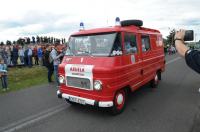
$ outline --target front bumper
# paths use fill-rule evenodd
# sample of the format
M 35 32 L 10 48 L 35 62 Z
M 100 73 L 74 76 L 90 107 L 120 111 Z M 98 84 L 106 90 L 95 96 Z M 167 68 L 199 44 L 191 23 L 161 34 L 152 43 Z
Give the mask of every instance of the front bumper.
M 59 92 L 61 91 L 59 90 L 58 89 L 57 94 L 58 98 L 63 98 L 69 100 L 71 98 L 75 98 L 81 100 L 82 100 L 86 103 L 85 104 L 94 106 L 103 107 L 112 107 L 113 105 L 113 101 L 98 101 L 90 99 L 80 97 L 67 94 Z

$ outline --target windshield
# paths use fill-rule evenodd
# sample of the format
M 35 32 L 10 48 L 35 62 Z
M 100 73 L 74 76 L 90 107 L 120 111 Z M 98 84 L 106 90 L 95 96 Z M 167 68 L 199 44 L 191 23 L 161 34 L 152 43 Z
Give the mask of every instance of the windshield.
M 72 36 L 69 41 L 69 49 L 66 53 L 66 55 L 81 56 L 111 56 L 113 52 L 113 50 L 117 51 L 118 50 L 122 51 L 121 50 L 120 33 L 105 33 L 101 34 L 93 34 L 81 36 Z

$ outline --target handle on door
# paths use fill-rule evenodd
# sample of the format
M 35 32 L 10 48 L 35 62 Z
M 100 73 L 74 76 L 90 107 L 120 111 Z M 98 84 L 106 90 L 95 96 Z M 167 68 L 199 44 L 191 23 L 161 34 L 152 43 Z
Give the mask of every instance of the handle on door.
M 144 71 L 142 68 L 140 72 L 141 74 L 142 76 L 144 72 Z

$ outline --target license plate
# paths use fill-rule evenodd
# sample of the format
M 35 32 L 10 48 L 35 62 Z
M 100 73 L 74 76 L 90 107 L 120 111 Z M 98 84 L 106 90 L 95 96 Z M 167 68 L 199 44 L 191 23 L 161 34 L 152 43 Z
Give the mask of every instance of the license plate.
M 69 101 L 81 104 L 85 105 L 85 100 L 80 99 L 75 97 L 69 97 Z

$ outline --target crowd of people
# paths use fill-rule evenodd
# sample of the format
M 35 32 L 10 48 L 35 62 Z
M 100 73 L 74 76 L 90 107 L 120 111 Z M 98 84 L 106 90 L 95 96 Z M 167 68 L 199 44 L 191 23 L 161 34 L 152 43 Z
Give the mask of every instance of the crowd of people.
M 164 49 L 166 54 L 167 53 L 168 55 L 172 55 L 176 53 L 177 52 L 176 48 L 172 45 L 168 47 L 165 47 Z
M 59 85 L 58 76 L 57 78 L 58 72 L 58 65 L 59 65 L 64 54 L 66 48 L 66 44 L 57 44 L 59 43 L 53 44 L 45 43 L 43 44 L 39 43 L 39 44 L 19 45 L 18 44 L 14 45 L 1 45 L 0 48 L 0 79 L 1 77 L 3 91 L 5 91 L 8 89 L 7 86 L 7 67 L 21 66 L 25 66 L 31 68 L 33 65 L 46 66 L 48 70 L 48 82 L 51 83 L 52 81 L 51 77 L 52 77 L 54 71 L 56 84 Z
M 26 66 L 31 67 L 35 64 L 36 65 L 44 66 L 45 64 L 44 58 L 44 54 L 48 45 L 52 50 L 54 46 L 55 45 L 49 44 L 31 44 L 29 45 L 23 45 L 25 46 L 19 45 L 1 45 L 0 48 L 0 60 L 3 59 L 6 65 L 9 66 L 23 65 Z M 65 45 L 60 45 L 59 50 L 60 53 L 61 51 L 64 46 Z

